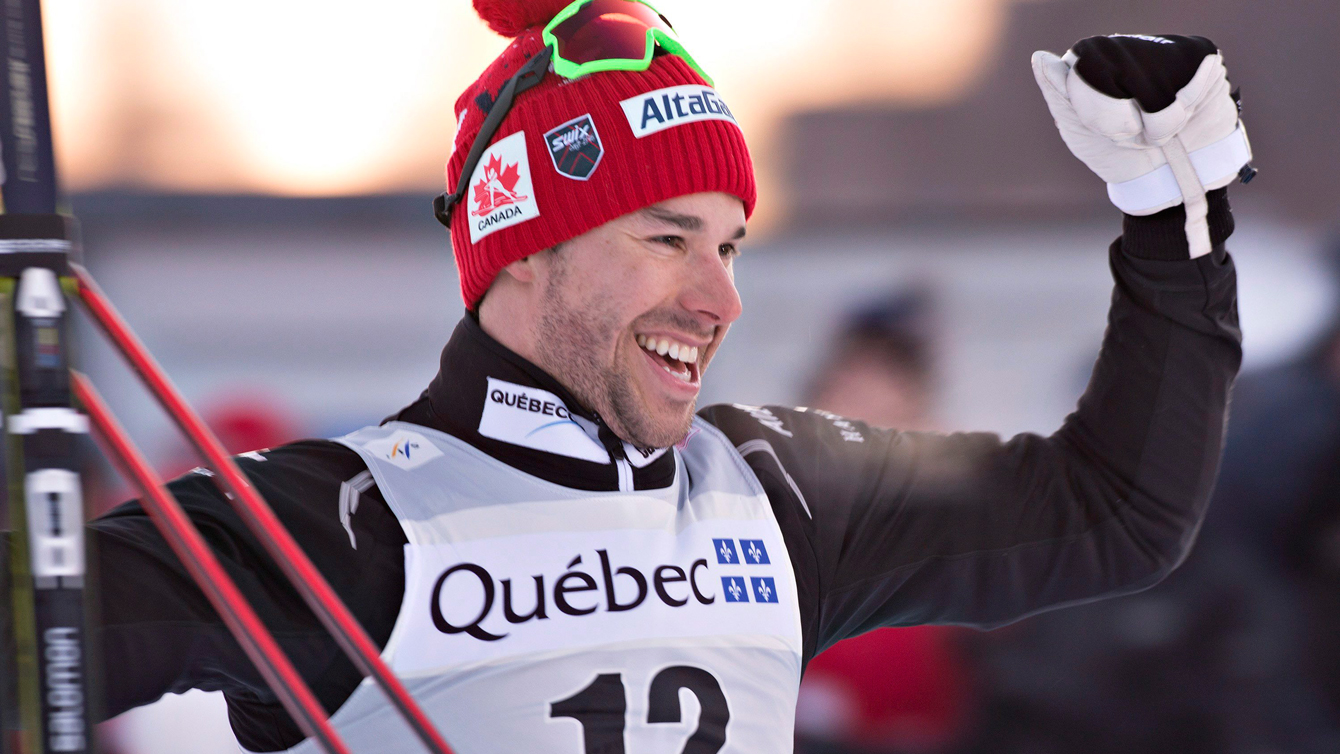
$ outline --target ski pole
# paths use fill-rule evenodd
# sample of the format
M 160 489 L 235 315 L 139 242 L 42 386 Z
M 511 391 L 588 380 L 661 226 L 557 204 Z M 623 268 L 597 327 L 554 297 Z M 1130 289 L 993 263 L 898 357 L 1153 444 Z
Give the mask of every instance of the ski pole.
M 331 726 L 321 705 L 220 563 L 188 516 L 135 446 L 96 390 L 83 374 L 71 372 L 73 394 L 86 411 L 108 455 L 117 465 L 122 474 L 140 489 L 142 504 L 161 533 L 286 709 L 306 735 L 317 740 L 329 754 L 350 754 L 348 749 Z
M 425 714 L 381 658 L 380 651 L 337 594 L 292 537 L 207 426 L 183 398 L 149 352 L 82 266 L 70 265 L 78 284 L 79 294 L 88 312 L 157 398 L 165 410 L 232 493 L 229 501 L 353 663 L 366 676 L 371 676 L 433 754 L 450 754 L 451 750 Z
M 68 375 L 67 313 L 60 278 L 66 276 L 75 236 L 73 222 L 57 214 L 57 194 L 39 0 L 4 0 L 0 13 L 0 55 L 4 69 L 0 79 L 0 151 L 3 155 L 0 229 L 0 329 L 3 333 L 4 394 L 10 491 L 12 611 L 22 733 L 19 748 L 32 754 L 92 751 L 93 743 L 90 708 L 86 622 L 84 512 L 74 451 L 78 435 L 86 431 L 86 420 L 71 408 Z
M 71 220 L 55 214 L 57 194 L 40 20 L 40 0 L 4 0 L 0 15 L 0 45 L 6 70 L 0 78 L 0 151 L 3 155 L 3 214 L 0 218 L 0 298 L 14 308 L 0 311 L 0 335 L 17 353 L 9 355 L 5 407 L 8 418 L 12 522 L 17 530 L 11 559 L 23 729 L 42 732 L 22 748 L 33 754 L 89 751 L 91 744 L 88 706 L 84 620 L 82 501 L 72 459 L 73 435 L 85 431 L 86 419 L 71 409 L 64 302 L 60 282 L 70 271 L 68 260 L 74 236 Z M 193 411 L 187 405 L 82 269 L 80 289 L 90 310 L 231 490 L 235 507 L 357 667 L 374 678 L 434 754 L 450 754 L 448 747 L 409 694 L 380 659 L 378 649 Z

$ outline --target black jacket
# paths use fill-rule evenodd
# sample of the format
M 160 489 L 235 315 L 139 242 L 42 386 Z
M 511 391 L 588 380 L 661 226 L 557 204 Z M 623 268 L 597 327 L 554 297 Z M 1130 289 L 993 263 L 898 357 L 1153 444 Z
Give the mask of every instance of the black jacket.
M 996 626 L 1045 609 L 1151 586 L 1183 560 L 1199 526 L 1217 472 L 1229 394 L 1241 357 L 1233 264 L 1222 245 L 1233 227 L 1224 189 L 1210 193 L 1214 253 L 1187 261 L 1181 207 L 1146 218 L 1127 218 L 1123 236 L 1109 250 L 1116 285 L 1101 354 L 1078 408 L 1051 437 L 898 432 L 803 409 L 717 405 L 699 412 L 738 445 L 766 490 L 785 538 L 798 582 L 806 661 L 838 640 L 881 626 L 938 623 Z M 259 751 L 287 748 L 303 738 L 138 504 L 132 501 L 90 525 L 101 577 L 99 630 L 109 716 L 193 688 L 225 692 L 233 727 L 244 747 Z M 404 587 L 402 530 L 375 488 L 364 491 L 347 532 L 337 512 L 341 485 L 366 470 L 356 453 L 331 441 L 309 439 L 238 462 L 375 640 L 385 643 L 397 616 Z M 558 382 L 493 340 L 466 316 L 443 351 L 441 371 L 419 399 L 393 417 L 448 432 L 513 466 L 562 485 L 594 490 L 618 489 L 615 466 L 556 456 L 483 437 L 477 431 L 488 376 L 547 390 L 578 406 Z M 170 486 L 327 709 L 334 712 L 361 680 L 229 505 L 211 477 L 192 472 Z M 673 460 L 667 455 L 633 472 L 636 488 L 660 488 L 673 479 Z M 599 437 L 613 451 L 620 445 L 603 427 Z

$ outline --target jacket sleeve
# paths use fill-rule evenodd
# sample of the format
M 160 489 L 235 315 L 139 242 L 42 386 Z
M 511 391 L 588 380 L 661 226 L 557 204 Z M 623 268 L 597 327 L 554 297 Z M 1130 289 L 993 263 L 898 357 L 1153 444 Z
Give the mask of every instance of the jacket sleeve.
M 1048 608 L 1149 587 L 1170 572 L 1187 554 L 1206 509 L 1220 460 L 1229 394 L 1241 360 L 1233 262 L 1222 245 L 1232 226 L 1225 191 L 1212 192 L 1212 225 L 1218 237 L 1212 254 L 1187 260 L 1178 207 L 1148 218 L 1127 218 L 1125 233 L 1109 249 L 1115 284 L 1102 350 L 1078 407 L 1050 437 L 1024 433 L 1006 441 L 985 433 L 932 434 L 879 429 L 814 410 L 717 406 L 704 409 L 703 416 L 728 434 L 764 483 L 784 533 L 800 587 L 807 659 L 836 641 L 882 626 L 942 623 L 994 627 Z
M 93 631 L 105 694 L 105 718 L 155 701 L 163 695 L 195 689 L 225 693 L 234 730 L 245 747 L 256 752 L 288 748 L 305 738 L 138 502 L 129 502 L 89 525 L 99 619 Z M 367 471 L 359 458 L 346 448 L 327 441 L 306 441 L 235 459 L 291 533 L 374 639 L 384 644 L 395 621 L 403 588 L 403 532 L 375 487 L 363 488 L 356 515 L 340 520 L 341 483 Z M 221 563 L 328 712 L 335 711 L 362 679 L 233 509 L 212 477 L 193 471 L 168 485 Z

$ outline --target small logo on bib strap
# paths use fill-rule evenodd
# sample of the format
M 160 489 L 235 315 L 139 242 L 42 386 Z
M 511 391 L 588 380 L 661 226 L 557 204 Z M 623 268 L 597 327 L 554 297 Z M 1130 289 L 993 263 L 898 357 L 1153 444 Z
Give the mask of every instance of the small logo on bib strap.
M 365 443 L 364 447 L 374 455 L 400 468 L 408 470 L 421 466 L 431 460 L 444 455 L 441 451 L 421 434 L 406 430 L 398 430 L 390 436 Z

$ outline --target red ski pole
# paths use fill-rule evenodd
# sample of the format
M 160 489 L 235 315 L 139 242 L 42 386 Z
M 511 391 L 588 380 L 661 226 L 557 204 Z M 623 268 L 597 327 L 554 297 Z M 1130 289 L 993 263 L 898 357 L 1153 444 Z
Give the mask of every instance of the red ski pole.
M 231 504 L 354 664 L 366 676 L 371 676 L 433 754 L 451 754 L 450 748 L 402 684 L 381 659 L 379 649 L 239 468 L 212 432 L 178 392 L 159 365 L 82 266 L 71 264 L 85 307 L 173 419 L 231 492 Z
M 350 754 L 329 722 L 323 708 L 217 559 L 197 529 L 119 424 L 86 376 L 71 370 L 72 393 L 89 416 L 109 456 L 127 479 L 133 481 L 140 490 L 142 504 L 161 533 L 300 728 L 331 754 Z

